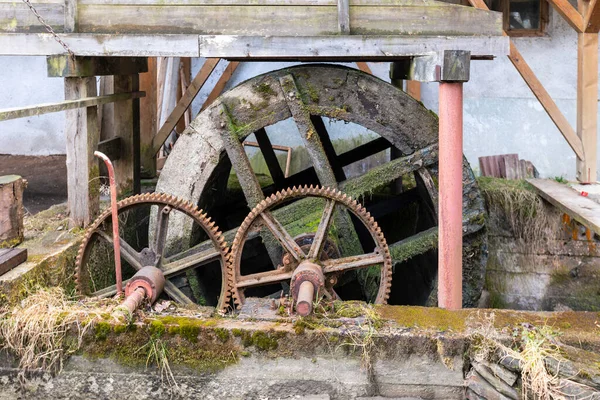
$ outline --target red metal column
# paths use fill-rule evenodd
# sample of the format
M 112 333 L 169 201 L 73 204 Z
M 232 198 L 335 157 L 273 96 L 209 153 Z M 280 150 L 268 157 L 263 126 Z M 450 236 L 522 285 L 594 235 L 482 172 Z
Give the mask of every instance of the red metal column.
M 450 309 L 460 309 L 462 305 L 462 173 L 463 151 L 463 82 L 439 82 L 439 89 L 439 234 L 438 265 L 438 305 L 443 308 Z

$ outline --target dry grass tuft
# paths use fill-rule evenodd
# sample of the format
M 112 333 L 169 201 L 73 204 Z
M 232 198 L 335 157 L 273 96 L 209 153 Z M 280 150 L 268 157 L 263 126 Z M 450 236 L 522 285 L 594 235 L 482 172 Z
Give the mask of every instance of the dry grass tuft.
M 115 304 L 115 300 L 78 301 L 70 300 L 61 288 L 55 288 L 40 289 L 26 298 L 17 306 L 0 314 L 0 336 L 2 340 L 1 347 L 15 353 L 19 358 L 20 378 L 23 380 L 28 372 L 38 370 L 56 373 L 62 371 L 64 359 L 70 354 L 79 349 L 84 335 L 94 324 L 108 314 Z M 69 332 L 75 333 L 76 340 L 65 340 Z
M 536 400 L 565 399 L 565 395 L 561 391 L 558 377 L 548 372 L 545 364 L 548 359 L 562 360 L 559 343 L 555 338 L 559 335 L 549 326 L 536 327 L 530 324 L 522 324 L 512 330 L 513 348 L 506 347 L 500 341 L 501 333 L 494 328 L 494 313 L 487 314 L 482 317 L 477 313 L 470 333 L 473 345 L 473 359 L 479 362 L 484 361 L 497 362 L 503 358 L 512 358 L 518 361 L 521 372 L 522 386 L 521 384 L 522 395 L 524 399 L 530 398 Z

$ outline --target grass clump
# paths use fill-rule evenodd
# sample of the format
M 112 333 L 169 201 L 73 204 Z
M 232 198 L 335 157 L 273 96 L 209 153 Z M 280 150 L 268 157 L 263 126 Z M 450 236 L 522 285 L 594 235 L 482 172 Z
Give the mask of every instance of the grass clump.
M 486 202 L 492 221 L 501 226 L 507 226 L 516 238 L 528 243 L 544 242 L 549 237 L 555 237 L 560 228 L 560 219 L 557 211 L 546 205 L 542 199 L 534 192 L 529 184 L 523 180 L 512 180 L 489 177 L 481 177 L 477 180 Z
M 64 360 L 81 347 L 83 337 L 88 330 L 97 325 L 96 335 L 106 338 L 106 324 L 110 331 L 110 325 L 102 321 L 104 316 L 115 304 L 111 300 L 85 302 L 72 300 L 67 297 L 63 289 L 55 287 L 38 290 L 26 298 L 18 305 L 9 311 L 5 311 L 0 314 L 0 335 L 2 339 L 2 348 L 9 350 L 16 354 L 19 359 L 20 378 L 24 378 L 25 374 L 31 371 L 39 370 L 57 373 L 62 370 Z M 75 340 L 66 340 L 68 332 L 70 339 L 74 336 Z

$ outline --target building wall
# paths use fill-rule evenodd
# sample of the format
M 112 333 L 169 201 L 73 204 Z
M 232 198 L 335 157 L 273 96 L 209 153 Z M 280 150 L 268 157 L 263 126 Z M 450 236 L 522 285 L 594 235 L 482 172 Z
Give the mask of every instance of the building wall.
M 478 156 L 507 153 L 518 153 L 521 158 L 532 161 L 544 177 L 560 176 L 575 178 L 575 156 L 562 136 L 507 58 L 492 61 L 473 61 L 471 68 L 471 81 L 465 84 L 465 132 L 464 139 L 465 153 L 474 169 L 478 170 Z M 558 14 L 551 10 L 546 36 L 542 37 L 514 39 L 520 51 L 573 126 L 576 118 L 576 34 Z M 0 70 L 4 72 L 0 77 L 0 108 L 13 107 L 63 100 L 62 79 L 46 77 L 44 57 L 0 57 Z M 16 154 L 39 155 L 64 153 L 64 116 L 59 113 L 19 120 L 0 122 L 0 154 Z M 240 66 L 228 84 L 229 88 L 255 75 L 288 66 L 293 63 L 247 63 Z M 437 83 L 423 84 L 422 94 L 424 105 L 437 112 Z M 213 76 L 193 104 L 193 115 L 197 112 L 216 81 Z M 370 63 L 374 73 L 383 79 L 388 80 L 388 63 Z M 196 73 L 202 64 L 203 59 L 195 59 L 191 71 Z M 221 63 L 216 70 L 225 69 L 225 63 Z M 343 129 L 344 134 L 348 134 L 348 129 Z

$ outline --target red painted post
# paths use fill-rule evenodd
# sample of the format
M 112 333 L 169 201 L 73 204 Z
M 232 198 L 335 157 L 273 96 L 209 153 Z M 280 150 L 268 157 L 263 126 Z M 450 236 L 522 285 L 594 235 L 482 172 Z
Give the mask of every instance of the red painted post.
M 438 305 L 443 308 L 450 309 L 460 309 L 462 305 L 462 175 L 463 149 L 463 82 L 439 82 L 439 89 L 439 234 L 438 265 Z

